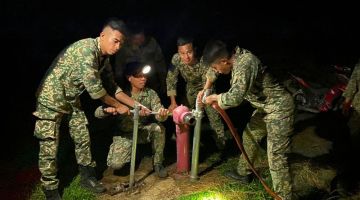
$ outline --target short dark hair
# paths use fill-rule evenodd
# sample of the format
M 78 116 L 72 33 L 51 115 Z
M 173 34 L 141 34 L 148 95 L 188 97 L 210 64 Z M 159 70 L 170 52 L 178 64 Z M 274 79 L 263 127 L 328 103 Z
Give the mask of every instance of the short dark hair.
M 126 77 L 131 76 L 133 76 L 141 73 L 144 66 L 144 64 L 142 63 L 137 61 L 133 61 L 133 62 L 126 63 L 125 68 L 125 69 L 124 73 Z
M 117 18 L 109 18 L 106 22 L 103 27 L 103 29 L 107 27 L 109 27 L 120 32 L 121 33 L 126 36 L 128 35 L 128 29 L 126 25 L 123 20 L 121 20 Z
M 229 52 L 225 43 L 219 40 L 210 40 L 205 46 L 203 52 L 203 60 L 205 64 L 209 65 L 216 61 L 217 59 L 226 57 L 227 59 L 229 56 Z
M 178 36 L 177 42 L 177 46 L 182 46 L 186 44 L 190 44 L 191 43 L 192 45 L 193 41 L 193 38 L 188 36 L 180 36 L 179 38 Z

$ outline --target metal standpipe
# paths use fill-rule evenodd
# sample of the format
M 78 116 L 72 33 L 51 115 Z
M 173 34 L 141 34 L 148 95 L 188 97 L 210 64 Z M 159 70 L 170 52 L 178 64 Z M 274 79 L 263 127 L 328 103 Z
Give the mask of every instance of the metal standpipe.
M 190 180 L 192 181 L 196 181 L 199 179 L 198 176 L 198 168 L 199 152 L 201 133 L 201 123 L 203 116 L 202 108 L 199 105 L 198 98 L 196 101 L 196 109 L 192 111 L 192 112 L 195 117 L 196 122 L 194 132 L 193 139 L 193 143 L 192 158 L 191 165 Z
M 199 106 L 200 102 L 196 98 L 196 109 L 192 111 L 192 112 L 195 117 L 196 123 L 194 131 L 193 142 L 192 160 L 191 165 L 190 179 L 191 181 L 195 181 L 199 180 L 198 175 L 198 168 L 199 152 L 201 133 L 201 123 L 203 116 L 203 112 L 201 107 Z M 206 97 L 210 95 L 213 91 L 210 89 L 206 89 L 202 99 L 202 103 L 206 103 L 205 102 Z
M 133 118 L 134 124 L 133 129 L 132 148 L 131 156 L 130 175 L 130 179 L 129 186 L 131 189 L 134 185 L 135 179 L 134 175 L 135 171 L 136 152 L 137 145 L 138 131 L 139 120 L 139 116 L 140 106 L 136 103 L 133 110 Z

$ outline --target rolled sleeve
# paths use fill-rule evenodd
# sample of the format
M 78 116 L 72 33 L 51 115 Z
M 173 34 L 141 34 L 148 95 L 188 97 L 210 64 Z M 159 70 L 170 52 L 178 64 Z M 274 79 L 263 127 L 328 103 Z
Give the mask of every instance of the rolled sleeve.
M 92 99 L 98 99 L 107 94 L 106 90 L 103 87 L 97 71 L 98 70 L 93 70 L 91 67 L 84 76 L 83 79 L 84 85 L 85 87 Z
M 222 94 L 219 94 L 217 100 L 218 104 L 221 109 L 224 109 L 229 108 L 225 106 L 223 102 L 221 96 L 222 98 Z
M 100 106 L 95 110 L 94 115 L 96 118 L 101 118 L 99 119 L 104 118 L 109 116 L 112 114 L 107 113 L 104 111 L 104 107 L 102 106 Z
M 169 90 L 171 91 L 167 91 L 167 96 L 176 96 L 177 94 L 176 90 Z
M 89 93 L 90 97 L 93 99 L 98 99 L 106 95 L 107 93 L 105 89 L 103 87 L 100 91 L 93 93 Z
M 121 92 L 123 92 L 123 90 L 119 87 L 117 86 L 115 93 L 115 95 Z

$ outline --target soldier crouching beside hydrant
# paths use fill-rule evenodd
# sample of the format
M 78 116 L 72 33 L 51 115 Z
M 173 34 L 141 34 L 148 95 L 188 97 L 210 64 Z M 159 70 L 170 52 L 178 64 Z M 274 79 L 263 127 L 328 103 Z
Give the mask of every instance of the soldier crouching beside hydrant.
M 168 176 L 167 171 L 162 164 L 164 159 L 163 153 L 165 145 L 165 128 L 160 122 L 165 121 L 168 116 L 168 110 L 161 105 L 160 99 L 154 90 L 145 87 L 147 79 L 146 75 L 142 72 L 143 64 L 139 62 L 131 62 L 126 65 L 125 74 L 130 86 L 125 89 L 129 96 L 144 106 L 154 111 L 159 111 L 155 116 L 157 122 L 153 119 L 153 115 L 140 117 L 138 131 L 138 144 L 152 142 L 154 170 L 157 176 L 164 178 Z M 130 162 L 133 128 L 134 124 L 132 116 L 118 116 L 119 123 L 118 126 L 121 131 L 118 135 L 113 137 L 113 142 L 110 147 L 107 160 L 108 170 L 107 168 L 107 173 L 112 174 L 114 169 L 120 169 L 128 162 Z M 114 108 L 111 107 L 105 108 L 101 106 L 95 110 L 95 116 L 99 118 L 103 118 L 114 113 Z

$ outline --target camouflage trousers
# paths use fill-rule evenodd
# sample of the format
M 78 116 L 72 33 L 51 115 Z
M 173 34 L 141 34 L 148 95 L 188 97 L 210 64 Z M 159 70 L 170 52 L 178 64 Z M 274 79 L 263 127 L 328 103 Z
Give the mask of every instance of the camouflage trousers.
M 205 112 L 209 120 L 211 128 L 215 131 L 216 136 L 214 138 L 217 144 L 221 143 L 223 146 L 225 142 L 225 138 L 224 125 L 222 121 L 219 113 L 214 109 L 210 106 L 209 107 L 208 105 L 204 107 Z M 187 99 L 190 107 L 194 109 L 195 107 L 197 95 L 200 90 L 195 88 L 187 87 Z
M 351 139 L 351 143 L 354 153 L 360 153 L 360 114 L 355 108 L 351 113 L 347 124 L 349 129 Z
M 348 128 L 349 126 L 351 136 L 354 137 L 359 137 L 360 131 L 360 113 L 356 110 L 354 109 L 351 113 L 348 123 Z
M 38 163 L 41 174 L 41 182 L 44 189 L 51 190 L 58 188 L 59 181 L 57 177 L 57 156 L 59 141 L 59 130 L 61 122 L 64 116 L 68 116 L 57 112 L 55 112 L 39 104 L 36 111 L 33 114 L 38 117 L 35 124 L 34 136 L 38 138 L 40 146 L 39 153 L 39 161 Z M 78 110 L 73 112 L 69 115 L 69 129 L 70 135 L 75 145 L 75 153 L 78 165 L 89 166 L 95 167 L 95 163 L 92 159 L 90 148 L 90 141 L 89 132 L 87 128 L 87 120 L 83 111 Z
M 152 147 L 154 156 L 153 160 L 154 164 L 162 164 L 164 158 L 163 153 L 165 145 L 165 128 L 160 124 L 155 123 L 151 123 L 151 124 L 139 127 L 138 132 L 138 143 L 141 144 L 152 142 Z M 119 169 L 123 167 L 128 161 L 129 163 L 131 158 L 132 142 L 132 133 L 124 133 L 124 136 L 113 136 L 113 142 L 110 147 L 107 159 L 107 165 L 114 169 Z
M 263 118 L 266 115 L 255 112 L 244 130 L 242 138 L 244 148 L 251 162 L 254 163 L 254 162 L 260 154 L 261 148 L 259 144 L 263 138 L 267 136 L 267 152 L 268 162 L 274 190 L 278 194 L 284 199 L 291 199 L 292 191 L 291 178 L 286 154 L 290 152 L 290 137 L 293 131 L 293 115 L 282 119 L 265 122 Z M 237 172 L 241 175 L 245 176 L 251 173 L 249 166 L 242 153 L 237 168 Z

